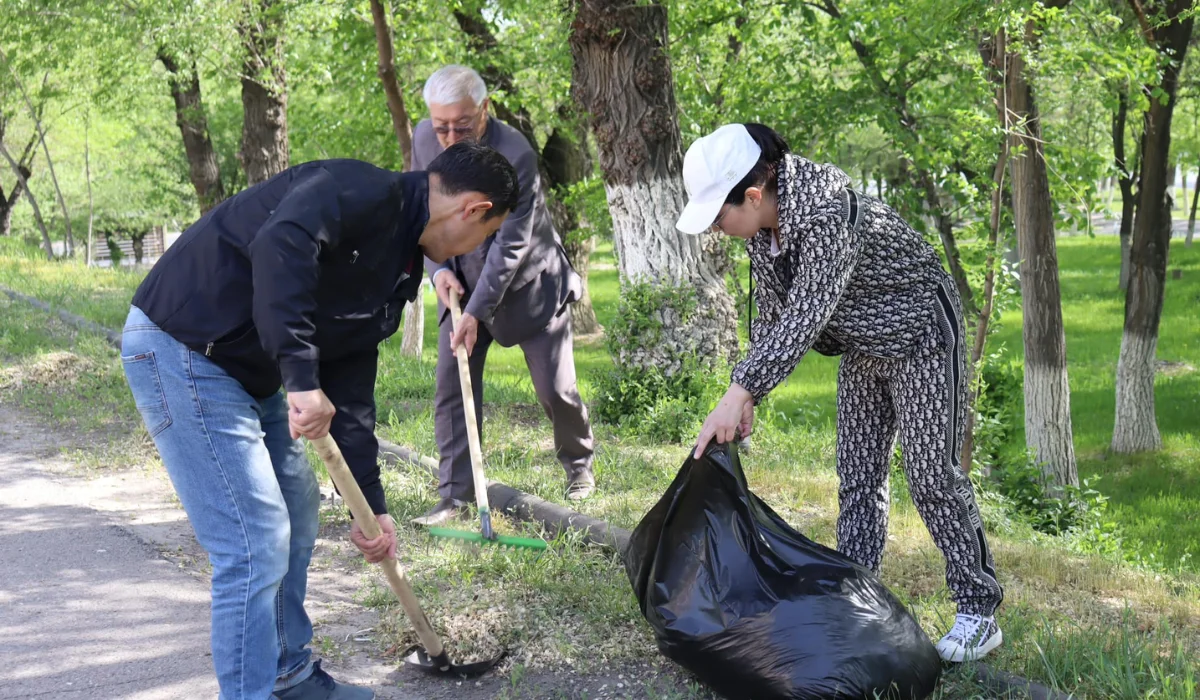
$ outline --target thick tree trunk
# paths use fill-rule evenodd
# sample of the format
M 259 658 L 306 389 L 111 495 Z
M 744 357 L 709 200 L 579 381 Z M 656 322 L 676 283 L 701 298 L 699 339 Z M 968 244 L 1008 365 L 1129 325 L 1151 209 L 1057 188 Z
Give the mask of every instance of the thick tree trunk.
M 1133 221 L 1136 204 L 1133 188 L 1133 169 L 1126 165 L 1126 141 L 1125 137 L 1128 109 L 1128 88 L 1122 88 L 1118 94 L 1118 108 L 1113 118 L 1112 134 L 1114 161 L 1122 198 L 1122 212 L 1119 230 L 1119 240 L 1121 248 L 1121 263 L 1119 281 L 1119 288 L 1123 291 L 1128 288 L 1129 254 Z
M 201 214 L 206 213 L 225 198 L 224 188 L 221 180 L 218 161 L 209 133 L 198 74 L 194 60 L 185 69 L 180 66 L 175 56 L 164 47 L 160 47 L 157 54 L 159 60 L 170 74 L 169 87 L 175 105 L 176 121 L 180 131 L 189 165 L 189 176 L 196 193 Z
M 688 236 L 678 231 L 674 224 L 686 198 L 681 176 L 682 155 L 671 69 L 667 52 L 667 11 L 658 1 L 634 4 L 619 0 L 572 0 L 573 17 L 570 41 L 573 58 L 573 92 L 586 113 L 596 138 L 614 230 L 614 240 L 622 286 L 645 282 L 664 290 L 680 288 L 695 295 L 695 311 L 686 317 L 676 309 L 663 308 L 661 339 L 621 351 L 616 360 L 627 368 L 658 368 L 669 374 L 680 368 L 685 356 L 694 352 L 701 360 L 716 363 L 730 361 L 738 354 L 737 313 L 724 279 L 731 263 L 716 235 Z
M 239 27 L 245 54 L 242 77 L 243 131 L 239 157 L 249 185 L 257 184 L 283 171 L 289 165 L 289 147 L 286 116 L 287 104 L 283 29 L 285 5 L 279 0 L 257 0 L 256 4 L 250 6 Z
M 1142 3 L 1130 0 L 1142 23 L 1144 35 L 1159 52 L 1162 69 L 1162 83 L 1159 87 L 1168 100 L 1151 99 L 1144 117 L 1143 147 L 1138 207 L 1134 228 L 1129 286 L 1126 297 L 1124 330 L 1116 379 L 1116 416 L 1111 450 L 1122 453 L 1159 449 L 1161 438 L 1157 427 L 1154 402 L 1155 356 L 1164 294 L 1168 250 L 1171 234 L 1167 195 L 1171 121 L 1177 98 L 1179 76 L 1192 32 L 1193 20 L 1190 16 L 1181 21 L 1180 14 L 1191 8 L 1191 0 L 1173 0 L 1167 3 L 1148 3 L 1143 10 Z M 1153 12 L 1165 8 L 1169 22 L 1152 28 L 1143 12 Z
M 53 248 L 50 237 L 35 196 L 29 187 L 27 177 L 28 170 L 19 165 L 12 157 L 0 139 L 0 153 L 7 162 L 19 181 L 18 187 L 27 193 L 27 197 L 34 213 L 35 221 L 42 235 L 44 249 L 49 260 L 54 260 Z
M 396 74 L 392 34 L 381 0 L 370 0 L 370 4 L 375 31 L 378 59 L 378 72 L 387 100 L 387 104 L 403 160 L 403 170 L 407 171 L 411 168 L 412 156 L 412 127 Z
M 1200 172 L 1198 172 L 1194 184 L 1194 188 L 1188 223 L 1188 229 L 1184 247 L 1191 247 L 1193 243 L 1197 209 L 1197 205 L 1200 200 Z
M 1014 214 L 1021 260 L 1024 354 L 1025 358 L 1024 391 L 1026 441 L 1042 468 L 1046 485 L 1056 490 L 1069 485 L 1079 485 L 1073 444 L 1067 364 L 1054 226 L 1054 215 L 1043 149 L 1039 115 L 1023 52 L 1009 52 L 1007 57 L 1006 86 L 1007 113 L 1012 116 L 1006 127 L 1010 141 Z M 1026 23 L 1024 41 L 1028 49 L 1036 42 L 1037 24 L 1031 20 Z

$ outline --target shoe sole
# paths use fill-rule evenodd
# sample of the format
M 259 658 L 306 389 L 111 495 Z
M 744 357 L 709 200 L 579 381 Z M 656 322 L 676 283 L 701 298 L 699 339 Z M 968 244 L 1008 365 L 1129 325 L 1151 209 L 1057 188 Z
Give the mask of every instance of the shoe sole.
M 970 651 L 963 647 L 959 647 L 947 657 L 939 647 L 938 652 L 944 661 L 955 663 L 962 663 L 965 661 L 974 661 L 982 658 L 992 651 L 1000 646 L 1003 640 L 1002 630 L 998 630 L 997 633 L 990 638 L 982 645 L 974 650 Z

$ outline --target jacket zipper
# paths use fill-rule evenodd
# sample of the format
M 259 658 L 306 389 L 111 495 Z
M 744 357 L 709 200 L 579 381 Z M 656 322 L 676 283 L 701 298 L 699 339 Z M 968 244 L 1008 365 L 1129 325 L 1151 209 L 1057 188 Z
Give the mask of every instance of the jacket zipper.
M 205 356 L 207 357 L 211 356 L 211 354 L 214 344 L 213 342 L 209 342 L 207 345 L 205 352 Z

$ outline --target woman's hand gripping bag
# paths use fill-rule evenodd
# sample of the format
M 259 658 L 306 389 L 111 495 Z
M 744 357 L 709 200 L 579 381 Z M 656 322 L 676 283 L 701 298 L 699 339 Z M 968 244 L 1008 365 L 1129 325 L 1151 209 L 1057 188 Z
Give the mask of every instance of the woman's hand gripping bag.
M 936 650 L 916 620 L 874 574 L 846 557 L 801 535 L 749 490 L 734 447 L 712 443 L 700 460 L 689 455 L 671 486 L 635 529 L 622 558 L 643 614 L 656 635 L 660 651 L 727 698 L 761 700 L 894 697 L 927 698 L 938 682 L 941 666 Z

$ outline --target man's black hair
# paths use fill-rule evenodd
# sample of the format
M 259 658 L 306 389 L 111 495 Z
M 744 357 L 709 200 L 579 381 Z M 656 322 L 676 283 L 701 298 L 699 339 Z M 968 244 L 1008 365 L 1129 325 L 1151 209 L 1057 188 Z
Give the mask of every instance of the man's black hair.
M 427 171 L 439 175 L 442 191 L 448 195 L 455 195 L 467 192 L 477 192 L 483 194 L 494 205 L 485 213 L 484 221 L 516 210 L 520 195 L 518 176 L 512 164 L 496 150 L 474 142 L 462 141 L 447 148 L 429 164 Z

